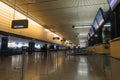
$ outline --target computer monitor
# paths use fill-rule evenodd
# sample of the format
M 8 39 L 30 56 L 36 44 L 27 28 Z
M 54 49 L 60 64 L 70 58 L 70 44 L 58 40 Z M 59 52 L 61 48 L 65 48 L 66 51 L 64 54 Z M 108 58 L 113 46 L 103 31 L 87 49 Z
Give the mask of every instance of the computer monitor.
M 105 21 L 103 13 L 103 11 L 100 7 L 99 9 L 96 16 L 96 20 L 99 26 L 100 28 L 101 26 L 104 22 Z
M 91 38 L 94 34 L 94 31 L 92 26 L 89 31 L 90 36 Z
M 90 33 L 88 33 L 87 38 L 89 41 L 90 37 Z
M 120 3 L 120 0 L 107 0 L 109 5 L 110 5 L 111 10 L 114 10 L 116 6 Z
M 93 22 L 93 27 L 95 30 L 96 32 L 99 27 L 98 22 L 97 24 L 96 18 Z

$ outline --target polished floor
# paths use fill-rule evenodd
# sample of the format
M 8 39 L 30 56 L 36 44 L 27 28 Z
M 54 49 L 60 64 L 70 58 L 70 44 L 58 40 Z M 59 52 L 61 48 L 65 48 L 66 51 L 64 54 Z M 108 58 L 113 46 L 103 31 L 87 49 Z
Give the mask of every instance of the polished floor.
M 36 53 L 29 55 L 27 53 L 24 55 L 17 55 L 6 57 L 1 57 L 0 60 L 0 80 L 103 80 L 99 76 L 95 74 L 95 71 L 91 66 L 88 61 L 87 56 L 78 56 L 68 55 L 64 55 L 64 52 L 58 52 L 60 53 L 52 52 L 51 53 L 47 53 L 49 54 L 48 57 L 45 57 L 41 54 L 43 53 Z

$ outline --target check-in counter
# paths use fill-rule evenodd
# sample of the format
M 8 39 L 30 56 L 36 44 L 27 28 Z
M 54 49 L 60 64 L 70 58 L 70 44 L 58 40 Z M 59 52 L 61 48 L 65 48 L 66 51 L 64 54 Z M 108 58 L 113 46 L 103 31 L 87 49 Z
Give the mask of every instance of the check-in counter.
M 119 70 L 120 66 L 120 37 L 118 38 L 116 38 L 110 41 L 110 51 L 111 55 L 110 53 L 111 57 L 111 65 L 112 79 L 110 80 L 120 80 L 120 74 L 119 76 L 120 72 L 120 68 Z
M 112 79 L 110 80 L 120 80 L 120 59 L 114 58 L 112 56 L 111 61 L 111 70 L 112 74 L 111 72 L 111 77 Z
M 94 46 L 95 50 L 95 53 L 102 54 L 109 54 L 110 52 L 110 50 L 109 45 L 103 44 L 99 44 Z
M 89 47 L 87 47 L 87 51 L 89 51 Z
M 94 52 L 95 51 L 94 46 L 90 46 L 92 47 L 88 47 L 87 50 L 87 51 L 92 52 Z
M 91 47 L 91 50 L 95 53 L 93 55 L 89 57 L 89 60 L 93 68 L 97 70 L 95 71 L 97 75 L 101 76 L 104 80 L 105 79 L 110 80 L 110 73 L 111 75 L 109 68 L 107 67 L 110 67 L 109 57 L 110 51 L 109 45 L 105 44 L 96 44 L 98 45 L 93 45 L 95 46 Z
M 92 48 L 92 52 L 95 52 L 95 49 L 93 45 Z
M 116 58 L 120 58 L 120 37 L 115 39 L 114 39 L 110 41 L 110 52 L 112 57 Z

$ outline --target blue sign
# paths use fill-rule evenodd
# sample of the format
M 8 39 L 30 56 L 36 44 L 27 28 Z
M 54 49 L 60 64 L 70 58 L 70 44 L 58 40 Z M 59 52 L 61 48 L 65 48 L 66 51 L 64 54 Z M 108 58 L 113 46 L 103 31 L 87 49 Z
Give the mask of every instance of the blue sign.
M 18 43 L 20 42 L 15 42 L 16 45 L 20 44 Z

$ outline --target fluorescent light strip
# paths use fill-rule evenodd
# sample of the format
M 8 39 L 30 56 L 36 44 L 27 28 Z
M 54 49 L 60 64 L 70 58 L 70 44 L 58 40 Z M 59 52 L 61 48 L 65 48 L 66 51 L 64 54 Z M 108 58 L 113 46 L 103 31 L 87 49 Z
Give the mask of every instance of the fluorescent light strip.
M 103 26 L 107 27 L 110 27 L 112 25 L 109 24 L 107 24 Z
M 47 29 L 43 29 L 47 32 L 49 32 L 49 30 Z
M 80 33 L 79 36 L 87 36 L 89 34 L 87 33 Z
M 68 39 L 67 41 L 66 39 L 66 43 L 69 43 Z
M 92 26 L 90 25 L 85 25 L 81 26 L 76 26 L 73 28 L 90 28 Z
M 79 42 L 83 43 L 87 41 L 85 40 L 80 40 Z

